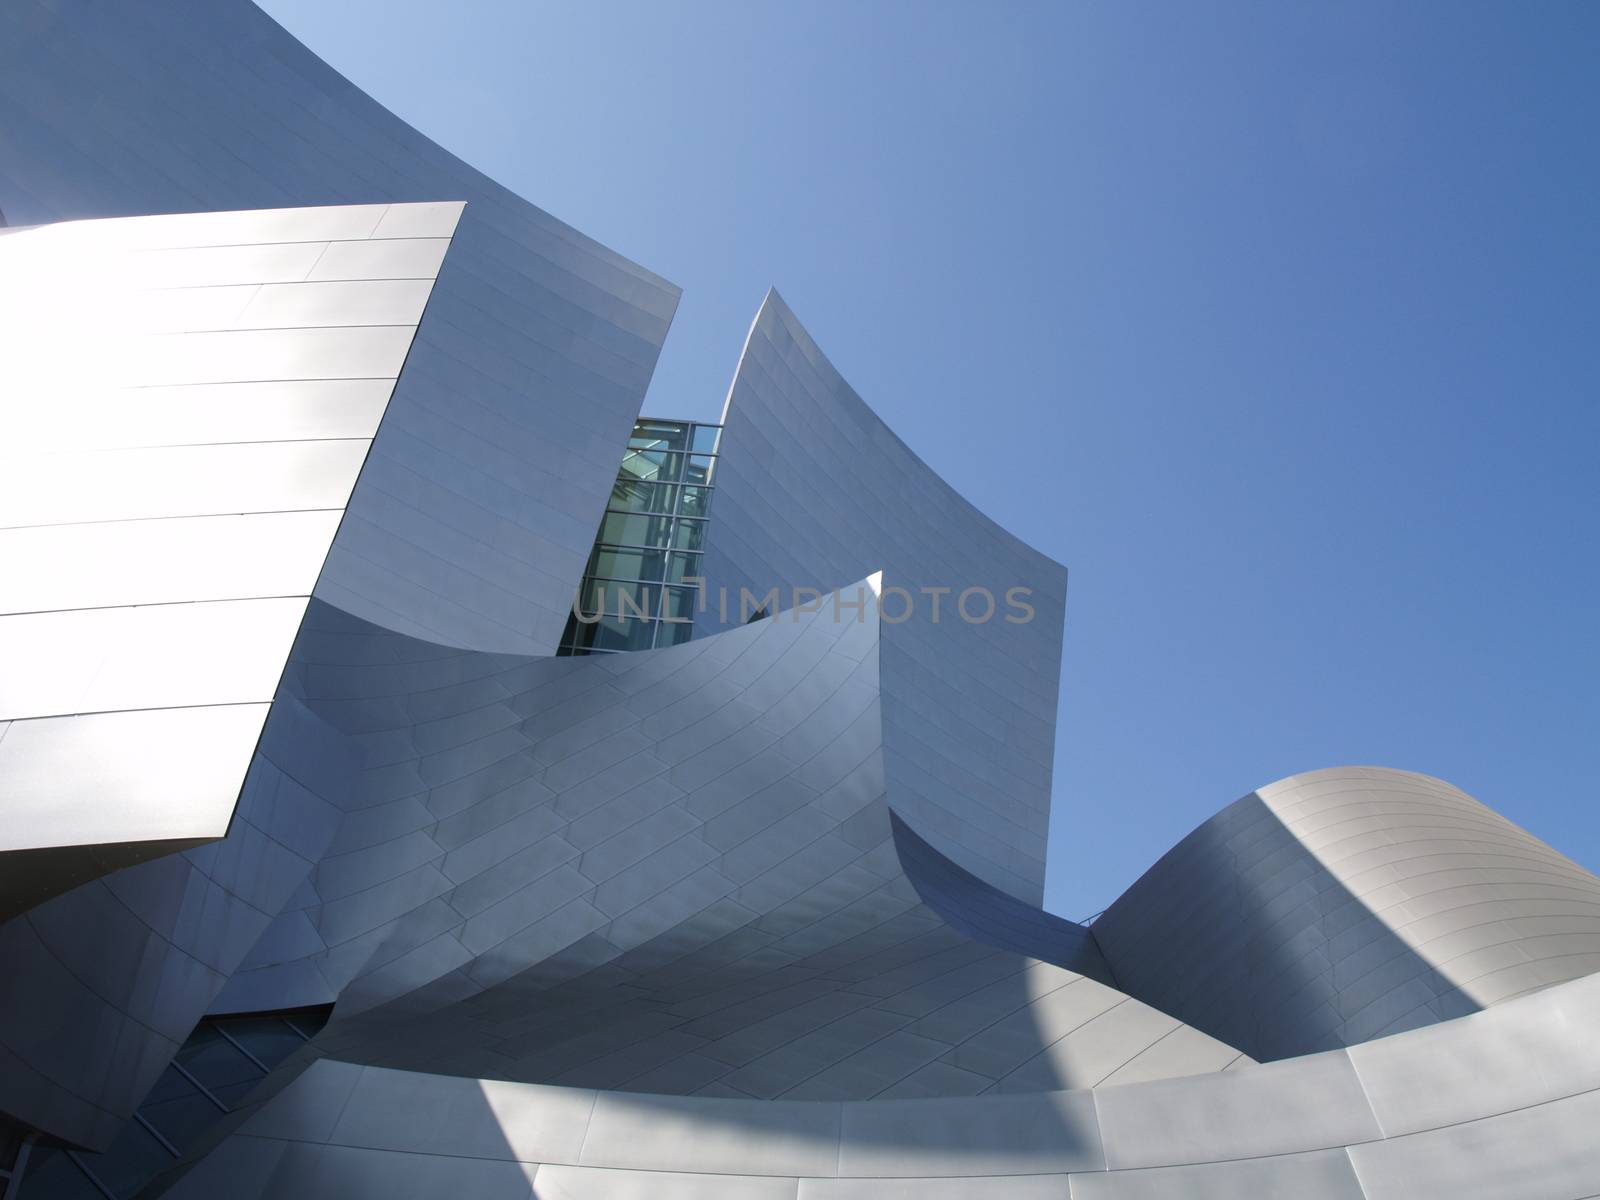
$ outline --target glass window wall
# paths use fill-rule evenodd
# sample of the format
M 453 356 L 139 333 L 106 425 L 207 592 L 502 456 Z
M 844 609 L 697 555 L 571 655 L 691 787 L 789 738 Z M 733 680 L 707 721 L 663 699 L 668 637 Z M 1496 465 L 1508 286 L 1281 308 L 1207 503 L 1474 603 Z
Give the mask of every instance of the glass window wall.
M 569 655 L 630 651 L 677 644 L 692 637 L 692 618 L 698 606 L 698 579 L 712 497 L 721 426 L 641 417 L 630 438 L 558 654 Z M 661 582 L 685 586 L 660 587 Z
M 96 1200 L 132 1200 L 158 1174 L 173 1167 L 185 1151 L 200 1146 L 218 1121 L 247 1102 L 248 1095 L 274 1068 L 316 1036 L 325 1023 L 332 1007 L 262 1015 L 205 1018 L 193 1031 L 133 1115 L 104 1152 L 88 1152 L 33 1143 L 20 1182 L 21 1198 L 87 1197 Z

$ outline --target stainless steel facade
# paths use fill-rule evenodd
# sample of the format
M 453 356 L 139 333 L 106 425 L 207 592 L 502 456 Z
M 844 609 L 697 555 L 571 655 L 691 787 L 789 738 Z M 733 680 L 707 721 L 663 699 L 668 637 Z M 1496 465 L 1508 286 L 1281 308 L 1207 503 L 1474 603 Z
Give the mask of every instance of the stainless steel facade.
M 121 865 L 225 832 L 288 652 L 432 289 L 434 276 L 352 278 L 328 265 L 354 248 L 413 245 L 398 228 L 447 244 L 461 210 L 459 204 L 303 209 L 79 222 L 11 232 L 0 241 L 0 307 L 7 336 L 0 371 L 7 432 L 0 456 L 0 644 L 0 721 L 12 724 L 0 750 L 0 783 L 11 809 L 3 840 L 11 911 L 97 873 L 89 860 Z
M 530 1197 L 697 1199 L 710 1196 L 861 1200 L 891 1196 L 1012 1200 L 1281 1197 L 1308 1200 L 1575 1198 L 1593 1194 L 1600 1157 L 1593 1130 L 1600 1117 L 1600 1040 L 1594 1032 L 1600 977 L 1589 976 L 1459 1019 L 1354 1047 L 1186 1079 L 996 1097 L 840 1102 L 764 1101 L 654 1096 L 418 1074 L 322 1059 L 269 1102 L 169 1193 L 176 1196 L 426 1196 L 453 1186 L 492 1200 Z
M 339 249 L 320 269 L 353 278 L 439 275 L 429 311 L 317 588 L 320 598 L 401 631 L 475 649 L 553 653 L 633 422 L 677 302 L 679 290 L 501 188 L 383 110 L 244 0 L 103 5 L 86 0 L 17 0 L 0 13 L 0 205 L 12 227 L 88 217 L 408 201 L 467 202 L 443 268 L 444 241 L 418 230 L 416 240 Z
M 0 11 L 0 205 L 14 225 L 101 219 L 0 233 L 3 302 L 34 331 L 0 366 L 8 422 L 29 431 L 0 486 L 0 637 L 0 787 L 9 918 L 0 924 L 0 1167 L 8 1193 L 212 1196 L 1127 1196 L 1584 1196 L 1600 1192 L 1600 881 L 1445 783 L 1376 767 L 1314 772 L 1259 789 L 1192 833 L 1089 927 L 1039 911 L 1066 572 L 967 505 L 870 412 L 774 292 L 757 313 L 728 398 L 703 546 L 707 602 L 689 642 L 636 653 L 554 656 L 677 296 L 674 288 L 498 188 L 385 113 L 242 0 L 110 6 L 22 0 Z M 313 1005 L 332 1018 L 255 1088 L 206 1096 L 191 1030 Z M 207 1132 L 170 1114 L 195 1096 L 233 1112 Z M 92 344 L 77 383 L 50 343 Z M 245 731 L 194 726 L 221 709 Z
M 709 529 L 705 571 L 710 595 L 728 598 L 727 622 L 738 623 L 741 590 L 760 596 L 777 587 L 786 606 L 797 588 L 829 590 L 881 570 L 885 591 L 885 687 L 893 696 L 884 713 L 885 764 L 893 806 L 939 850 L 998 887 L 1038 905 L 1042 894 L 1066 570 L 990 521 L 944 482 L 888 429 L 842 378 L 775 291 L 768 294 L 751 328 L 725 405 L 717 516 Z M 719 603 L 699 619 L 709 628 L 723 612 Z M 1032 615 L 1007 603 L 1011 591 Z
M 304 880 L 327 844 L 344 751 L 290 696 L 273 699 L 302 617 L 429 296 L 433 277 L 355 279 L 327 264 L 372 245 L 406 245 L 415 233 L 448 244 L 459 204 L 354 206 L 91 221 L 9 231 L 0 241 L 0 291 L 7 318 L 0 381 L 7 435 L 0 472 L 0 663 L 0 793 L 7 811 L 0 842 L 6 909 L 0 951 L 11 984 L 0 992 L 0 1112 L 76 1143 L 103 1144 L 113 1136 L 261 932 Z
M 1448 783 L 1403 771 L 1348 768 L 1310 772 L 1259 789 L 1229 806 L 1184 839 L 1099 918 L 1093 932 L 1124 988 L 1261 1059 L 1277 1059 L 1361 1042 L 1445 1020 L 1600 970 L 1600 880 Z
M 223 1011 L 258 1011 L 338 1001 L 319 1045 L 342 1058 L 418 1070 L 653 1092 L 831 1099 L 1012 1091 L 1223 1069 L 1240 1053 L 1080 973 L 973 940 L 924 904 L 896 846 L 886 791 L 879 623 L 868 614 L 835 622 L 830 609 L 786 613 L 686 645 L 641 654 L 528 659 L 463 652 L 396 636 L 322 605 L 309 616 L 290 674 L 310 713 L 338 729 L 362 761 L 340 828 L 311 879 L 217 1000 Z

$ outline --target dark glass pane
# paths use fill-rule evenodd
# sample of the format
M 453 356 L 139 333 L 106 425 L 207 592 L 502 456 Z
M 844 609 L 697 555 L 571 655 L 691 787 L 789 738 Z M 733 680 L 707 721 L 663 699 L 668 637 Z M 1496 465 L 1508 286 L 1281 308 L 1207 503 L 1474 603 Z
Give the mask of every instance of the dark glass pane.
M 30 1152 L 22 1190 L 25 1200 L 41 1197 L 50 1200 L 104 1200 L 103 1195 L 88 1179 L 65 1151 L 47 1147 L 34 1146 Z
M 591 625 L 596 623 L 609 612 L 615 614 L 617 601 L 607 593 L 606 582 L 586 579 L 580 587 L 580 592 L 571 617 L 581 625 Z
M 627 513 L 616 513 L 608 512 L 603 519 L 600 540 L 609 543 L 618 543 L 641 546 L 664 547 L 669 545 L 670 528 L 671 522 L 669 518 Z
M 304 1045 L 304 1041 L 278 1017 L 269 1017 L 228 1019 L 217 1023 L 251 1054 L 270 1070 L 275 1067 L 292 1053 Z
M 663 623 L 658 641 L 658 646 L 676 645 L 690 640 L 692 633 L 692 624 L 685 624 Z
M 317 1034 L 327 1023 L 331 1015 L 331 1009 L 324 1008 L 293 1013 L 284 1018 L 309 1040 Z
M 683 454 L 651 450 L 630 450 L 625 453 L 619 476 L 649 481 L 674 481 L 680 478 L 683 468 Z
M 655 615 L 656 593 L 659 589 L 656 585 L 604 580 L 589 580 L 584 585 L 580 612 L 583 618 L 608 617 L 621 619 L 649 617 Z
M 661 580 L 663 573 L 663 564 L 666 557 L 661 551 L 622 549 L 601 545 L 592 553 L 586 574 L 624 579 Z
M 698 589 L 692 588 L 664 588 L 661 614 L 664 619 L 692 621 L 695 611 Z
M 633 620 L 619 621 L 614 618 L 606 618 L 593 627 L 593 640 L 591 644 L 595 649 L 624 650 L 639 650 L 651 648 L 655 622 Z
M 669 449 L 686 449 L 689 435 L 689 426 L 685 423 L 648 420 L 642 420 L 637 422 L 628 443 L 630 447 Z
M 671 555 L 666 578 L 673 582 L 681 582 L 689 578 L 700 578 L 702 558 L 700 554 L 676 552 Z
M 704 456 L 689 456 L 687 466 L 682 477 L 685 482 L 693 484 L 706 484 L 712 481 L 714 459 Z
M 695 517 L 703 517 L 707 516 L 710 499 L 710 489 L 702 487 L 686 486 L 681 489 L 680 505 L 678 510 L 680 514 Z
M 718 448 L 718 443 L 721 432 L 721 427 L 712 425 L 698 425 L 694 428 L 691 449 L 697 452 L 706 453 L 715 453 Z
M 579 654 L 586 653 L 592 644 L 596 626 L 577 622 L 575 617 L 569 617 L 567 627 L 563 634 L 562 645 L 570 653 Z
M 139 1112 L 181 1151 L 193 1146 L 200 1135 L 221 1117 L 221 1111 L 188 1080 L 169 1066 L 139 1108 Z
M 209 1024 L 199 1025 L 178 1052 L 175 1058 L 209 1091 L 232 1109 L 263 1077 L 263 1072 Z
M 699 550 L 703 548 L 705 522 L 681 520 L 677 522 L 673 537 L 673 546 L 680 548 L 694 550 Z
M 157 1173 L 173 1165 L 176 1160 L 138 1120 L 128 1120 L 109 1148 L 104 1153 L 83 1155 L 83 1161 L 99 1180 L 119 1197 L 131 1197 Z
M 671 513 L 677 489 L 674 485 L 653 483 L 634 479 L 619 478 L 614 485 L 609 507 L 637 512 L 654 512 Z

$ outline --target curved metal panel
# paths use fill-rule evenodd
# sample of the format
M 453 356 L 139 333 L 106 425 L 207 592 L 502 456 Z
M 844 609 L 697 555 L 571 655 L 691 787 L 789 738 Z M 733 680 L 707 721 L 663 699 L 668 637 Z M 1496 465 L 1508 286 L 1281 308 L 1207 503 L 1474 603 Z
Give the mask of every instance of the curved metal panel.
M 828 603 L 650 654 L 543 660 L 453 651 L 381 630 L 323 605 L 313 610 L 290 670 L 294 688 L 366 758 L 339 831 L 301 899 L 282 916 L 218 999 L 233 1011 L 339 1001 L 321 1044 L 343 1058 L 423 1069 L 650 1091 L 803 1098 L 981 1093 L 1222 1069 L 1239 1053 L 1095 981 L 1033 958 L 1047 946 L 1051 920 L 1007 896 L 1008 933 L 987 946 L 969 939 L 995 889 L 946 897 L 946 917 L 924 905 L 905 873 L 884 788 L 878 617 L 871 607 L 837 621 Z
M 165 1194 L 194 1198 L 243 1173 L 265 1181 L 262 1197 L 333 1195 L 325 1171 L 353 1192 L 399 1168 L 443 1171 L 442 1160 L 462 1155 L 530 1178 L 537 1195 L 633 1194 L 675 1197 L 728 1194 L 845 1198 L 982 1195 L 1016 1200 L 1065 1195 L 1151 1200 L 1286 1194 L 1318 1200 L 1388 1200 L 1389 1196 L 1568 1197 L 1583 1195 L 1600 1175 L 1600 1147 L 1592 1133 L 1600 1107 L 1600 1039 L 1592 1031 L 1600 978 L 1589 976 L 1435 1028 L 1403 1033 L 1360 1048 L 1182 1079 L 1013 1096 L 808 1103 L 651 1096 L 409 1073 L 324 1059 L 311 1066 Z M 524 1195 L 505 1182 L 486 1194 Z
M 1338 768 L 1294 776 L 1244 797 L 1199 827 L 1158 862 L 1096 921 L 1092 931 L 1123 988 L 1263 1060 L 1283 1058 L 1427 1025 L 1600 969 L 1600 880 L 1453 786 L 1423 775 L 1379 768 Z
M 333 202 L 338 208 L 190 214 L 6 232 L 0 259 L 40 267 L 4 313 L 41 331 L 0 365 L 29 397 L 0 482 L 0 554 L 43 575 L 55 554 L 76 568 L 0 585 L 0 796 L 25 818 L 4 897 L 27 910 L 0 925 L 0 1111 L 60 1140 L 102 1146 L 119 1131 L 201 1013 L 336 1001 L 310 1064 L 175 1185 L 177 1195 L 435 1194 L 881 1196 L 1581 1195 L 1600 1172 L 1592 1132 L 1600 1101 L 1600 960 L 1600 882 L 1444 783 L 1394 771 L 1320 771 L 1259 790 L 1199 828 L 1089 928 L 1039 912 L 1066 572 L 973 510 L 868 410 L 774 292 L 756 315 L 727 403 L 706 558 L 709 637 L 647 654 L 550 659 L 677 295 L 674 288 L 498 188 L 374 105 L 246 3 L 119 5 L 19 0 L 0 15 L 0 204 L 24 222 L 171 210 Z M 102 347 L 69 385 L 58 374 L 61 344 Z M 871 575 L 844 604 L 802 602 Z M 110 789 L 122 807 L 111 820 L 85 800 Z M 743 594 L 769 618 L 744 626 Z
M 1033 907 L 988 884 L 938 852 L 891 811 L 891 823 L 898 855 L 905 871 L 923 901 L 954 927 L 981 942 L 1038 957 L 1114 987 L 1116 982 L 1089 928 Z
M 310 870 L 332 829 L 322 792 L 337 791 L 343 752 L 292 699 L 274 698 L 303 613 L 427 298 L 428 278 L 377 310 L 369 293 L 263 289 L 258 253 L 294 244 L 305 253 L 300 273 L 343 239 L 368 240 L 397 210 L 380 206 L 86 221 L 10 232 L 0 243 L 0 307 L 10 339 L 0 369 L 7 438 L 0 454 L 0 549 L 10 573 L 0 587 L 0 811 L 0 863 L 6 874 L 0 942 L 10 986 L 0 990 L 0 1111 L 67 1141 L 103 1145 L 121 1125 L 226 978 Z M 198 288 L 166 269 L 198 247 L 235 252 Z M 446 238 L 460 206 L 420 213 Z M 355 390 L 327 378 L 357 370 L 370 376 Z M 175 408 L 190 415 L 226 410 L 225 418 L 172 421 Z M 257 330 L 290 313 L 304 328 Z M 324 398 L 339 409 L 331 422 L 315 413 Z M 362 339 L 380 333 L 380 354 Z
M 917 833 L 968 872 L 1035 905 L 1042 890 L 1067 571 L 1008 533 L 967 503 L 890 431 L 835 370 L 776 292 L 770 292 L 751 327 L 725 407 L 716 520 L 710 524 L 704 570 L 712 597 L 727 597 L 727 623 L 742 621 L 741 593 L 759 597 L 778 589 L 777 608 L 793 605 L 796 588 L 830 590 L 881 569 L 885 588 L 883 748 L 891 804 Z M 714 598 L 699 622 L 713 628 L 721 606 Z
M 310 264 L 335 245 L 370 239 L 391 215 L 391 205 L 84 221 L 12 231 L 0 244 L 0 311 L 10 339 L 0 370 L 7 434 L 0 462 L 0 546 L 9 570 L 0 590 L 0 718 L 15 723 L 0 760 L 0 788 L 10 808 L 4 850 L 101 846 L 63 877 L 81 879 L 113 842 L 215 838 L 223 833 L 306 604 L 417 324 L 432 279 L 414 280 L 402 305 L 374 311 L 370 296 L 294 282 L 264 288 L 253 256 L 294 245 Z M 299 427 L 273 405 L 258 406 L 262 386 L 316 387 L 371 332 L 384 336 L 382 360 L 363 363 L 363 415 L 329 438 L 314 420 Z M 170 424 L 165 409 L 186 387 L 147 385 L 195 376 L 236 382 L 205 388 L 203 404 L 230 411 L 228 442 L 216 441 L 214 429 Z M 173 280 L 168 266 L 198 248 L 233 252 L 229 271 L 196 288 Z M 319 353 L 250 353 L 231 339 L 258 337 L 319 338 Z M 459 205 L 421 213 L 447 241 Z M 287 303 L 295 305 L 295 329 L 259 329 Z M 167 811 L 156 818 L 150 801 L 160 787 L 170 787 Z M 160 438 L 137 436 L 150 403 Z M 48 798 L 48 823 L 21 819 Z M 318 289 L 310 303 L 288 300 L 308 285 Z M 230 730 L 192 747 L 189 736 Z M 299 398 L 313 408 L 319 393 L 302 391 Z
M 0 960 L 6 964 L 6 986 L 0 989 L 0 1108 L 6 1115 L 71 1143 L 102 1149 L 115 1137 L 225 981 L 307 876 L 334 831 L 336 812 L 323 797 L 342 793 L 353 764 L 338 738 L 292 698 L 277 697 L 242 789 L 225 793 L 233 814 L 221 840 L 102 875 L 32 907 L 0 925 Z M 161 775 L 136 756 L 116 767 L 117 776 L 154 790 L 169 774 L 176 786 L 194 787 L 182 768 L 161 767 Z M 90 748 L 76 738 L 70 750 L 80 756 Z M 196 763 L 206 756 L 192 745 L 184 749 Z
M 0 13 L 0 205 L 15 224 L 134 214 L 325 204 L 352 205 L 342 223 L 260 239 L 277 244 L 240 249 L 223 218 L 188 228 L 182 250 L 162 257 L 165 287 L 216 287 L 247 277 L 263 286 L 246 308 L 249 333 L 190 333 L 182 355 L 163 352 L 148 383 L 211 380 L 241 361 L 312 363 L 323 378 L 386 374 L 397 350 L 385 324 L 413 325 L 411 280 L 437 279 L 428 314 L 318 586 L 319 597 L 398 630 L 459 647 L 553 653 L 627 438 L 676 305 L 677 289 L 499 187 L 372 102 L 245 0 L 183 0 L 142 6 L 20 0 Z M 285 327 L 331 306 L 357 328 L 331 340 Z

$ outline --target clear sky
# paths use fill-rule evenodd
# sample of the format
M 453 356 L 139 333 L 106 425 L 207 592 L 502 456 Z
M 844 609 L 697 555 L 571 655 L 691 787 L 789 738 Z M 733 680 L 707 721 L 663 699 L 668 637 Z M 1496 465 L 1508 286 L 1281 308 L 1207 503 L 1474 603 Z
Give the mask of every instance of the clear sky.
M 530 3 L 525 0 L 266 0 L 268 11 L 376 99 L 511 189 L 685 289 L 646 407 L 659 415 L 716 418 L 746 329 L 767 286 L 775 284 L 855 388 L 916 451 L 982 510 L 1071 569 L 1046 904 L 1074 918 L 1102 908 L 1187 830 L 1239 795 L 1298 770 L 1373 763 L 1426 771 L 1461 786 L 1589 867 L 1600 870 L 1600 135 L 1600 3 L 953 3 L 933 1 Z

